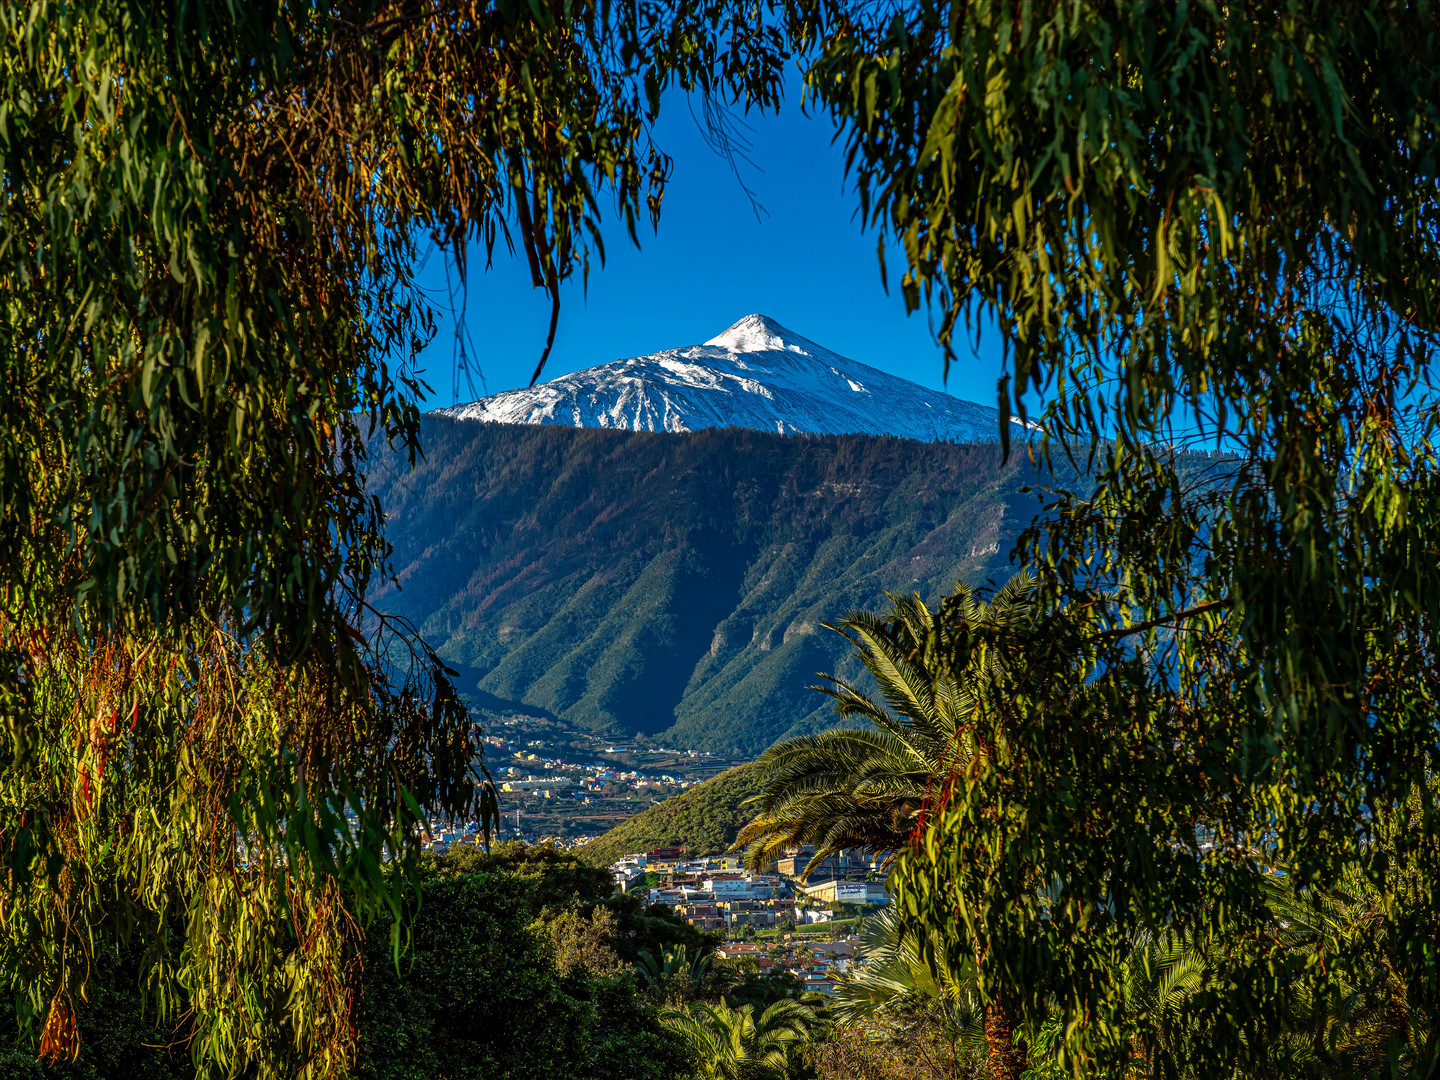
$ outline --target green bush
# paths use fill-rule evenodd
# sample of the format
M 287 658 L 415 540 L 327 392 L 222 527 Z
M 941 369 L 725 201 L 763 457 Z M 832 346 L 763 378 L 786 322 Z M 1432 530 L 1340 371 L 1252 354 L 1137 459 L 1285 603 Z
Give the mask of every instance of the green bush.
M 0 1019 L 0 1080 L 171 1080 L 192 1077 L 193 1067 L 182 1036 L 157 1023 L 153 1000 L 147 1007 L 140 990 L 140 969 L 137 956 L 108 950 L 96 954 L 86 989 L 87 1000 L 79 1003 L 77 1017 L 81 1038 L 77 1060 L 42 1064 L 36 1060 L 42 1017 L 25 1017 L 23 1010 L 6 1012 Z
M 360 1036 L 354 1080 L 527 1080 L 551 1076 L 588 1080 L 672 1080 L 689 1072 L 687 1051 L 659 1025 L 657 1009 L 642 996 L 630 971 L 639 952 L 685 946 L 697 954 L 713 947 L 715 939 L 675 919 L 667 909 L 645 908 L 637 896 L 614 895 L 609 875 L 556 848 L 510 844 L 488 853 L 472 848 L 430 860 L 421 875 L 422 893 L 412 901 L 404 950 L 395 964 L 388 923 L 373 923 L 367 930 L 360 1002 L 356 1019 Z M 0 1027 L 0 1080 L 188 1080 L 195 1075 L 185 1043 L 186 1030 L 158 1026 L 153 1012 L 142 1007 L 137 957 L 100 955 L 97 959 L 78 1019 L 82 1036 L 79 1060 L 45 1065 L 35 1060 L 39 1024 L 21 1024 L 12 1013 Z
M 17 1049 L 0 1050 L 0 1080 L 44 1080 L 45 1072 L 42 1066 L 37 1062 L 32 1054 L 28 1054 Z
M 628 968 L 638 951 L 685 943 L 702 950 L 713 940 L 665 913 L 642 909 L 637 897 L 613 895 L 609 877 L 556 848 L 509 844 L 487 854 L 477 851 L 438 858 L 426 882 L 398 973 L 390 951 L 387 928 L 376 927 L 368 938 L 357 1080 L 482 1080 L 557 1076 L 601 1080 L 668 1080 L 685 1074 L 689 1062 L 683 1046 L 660 1026 L 656 1010 L 643 999 Z M 568 958 L 557 966 L 557 944 Z

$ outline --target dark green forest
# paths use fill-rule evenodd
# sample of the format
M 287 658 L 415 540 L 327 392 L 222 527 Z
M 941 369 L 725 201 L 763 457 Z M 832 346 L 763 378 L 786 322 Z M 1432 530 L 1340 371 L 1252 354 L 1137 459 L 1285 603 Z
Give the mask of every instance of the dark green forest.
M 825 700 L 806 689 L 819 671 L 847 670 L 845 642 L 820 626 L 857 607 L 875 606 L 886 590 L 935 595 L 961 578 L 979 584 L 1008 573 L 1006 555 L 1038 504 L 1019 490 L 1034 479 L 1018 455 L 1002 465 L 999 445 L 928 444 L 864 436 L 786 437 L 734 428 L 677 435 L 466 423 L 430 417 L 422 424 L 426 456 L 414 473 L 378 453 L 371 462 L 369 486 L 383 500 L 399 589 L 378 595 L 376 605 L 412 618 L 443 657 L 463 672 L 459 685 L 492 706 L 535 710 L 600 732 L 639 733 L 689 748 L 753 755 L 782 736 L 829 725 L 833 718 Z

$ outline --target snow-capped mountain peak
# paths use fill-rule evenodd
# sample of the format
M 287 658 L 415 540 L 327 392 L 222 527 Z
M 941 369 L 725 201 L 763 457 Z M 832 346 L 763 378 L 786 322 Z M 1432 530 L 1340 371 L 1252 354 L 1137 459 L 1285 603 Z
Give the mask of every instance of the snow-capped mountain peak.
M 562 376 L 532 388 L 509 391 L 440 411 L 440 415 L 466 420 L 681 432 L 710 427 L 743 427 L 792 434 L 886 434 L 923 440 L 988 441 L 999 437 L 998 411 L 930 389 L 838 355 L 761 314 L 750 314 L 705 343 L 617 361 Z
M 703 343 L 704 347 L 719 348 L 734 353 L 747 353 L 773 351 L 791 351 L 808 355 L 819 346 L 788 330 L 773 320 L 761 314 L 751 314 L 738 321 L 722 333 Z

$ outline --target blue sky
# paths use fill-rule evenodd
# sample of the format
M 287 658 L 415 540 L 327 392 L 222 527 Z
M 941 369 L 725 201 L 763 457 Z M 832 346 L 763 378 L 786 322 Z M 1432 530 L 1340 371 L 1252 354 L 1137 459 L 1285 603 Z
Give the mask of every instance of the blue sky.
M 557 340 L 542 380 L 620 358 L 702 342 L 751 312 L 759 312 L 843 355 L 962 398 L 993 405 L 1001 361 L 996 335 L 989 334 L 976 352 L 963 345 L 945 383 L 942 358 L 923 310 L 907 317 L 897 284 L 904 265 L 897 252 L 886 259 L 894 287 L 888 297 L 880 284 L 874 233 L 862 233 L 854 215 L 858 202 L 843 180 L 843 146 L 832 145 L 829 119 L 804 116 L 794 89 L 780 116 L 749 115 L 752 167 L 741 163 L 742 177 L 768 212 L 757 217 L 729 165 L 706 145 L 682 93 L 666 96 L 655 140 L 676 162 L 664 199 L 658 236 L 643 229 L 637 251 L 618 222 L 606 232 L 608 263 L 592 267 L 587 298 L 578 277 L 564 288 Z M 464 317 L 478 362 L 474 393 L 454 373 L 454 323 L 446 317 L 422 360 L 433 391 L 426 409 L 526 385 L 543 347 L 549 316 L 548 297 L 531 287 L 522 256 L 512 261 L 501 250 L 490 273 L 483 273 L 483 252 L 472 257 Z M 430 258 L 422 279 L 438 297 L 445 292 L 444 263 Z

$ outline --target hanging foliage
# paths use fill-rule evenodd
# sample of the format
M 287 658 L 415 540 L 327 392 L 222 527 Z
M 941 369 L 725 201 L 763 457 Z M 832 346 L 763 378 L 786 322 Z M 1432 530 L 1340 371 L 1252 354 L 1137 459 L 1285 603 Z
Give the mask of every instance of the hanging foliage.
M 1059 1054 L 1078 1073 L 1126 1061 L 1140 1020 L 1121 1009 L 1120 957 L 1127 934 L 1179 931 L 1238 949 L 1231 985 L 1193 1003 L 1209 1035 L 1183 1064 L 1194 1076 L 1245 1073 L 1282 1022 L 1282 987 L 1294 966 L 1321 996 L 1333 965 L 1288 951 L 1265 935 L 1263 871 L 1280 866 L 1306 885 L 1334 882 L 1357 867 L 1385 900 L 1386 934 L 1425 942 L 1396 963 L 1406 995 L 1386 1053 L 1409 1076 L 1440 1070 L 1440 1044 L 1423 1020 L 1440 984 L 1435 923 L 1423 907 L 1398 903 L 1396 864 L 1440 882 L 1430 842 L 1440 825 L 1427 773 L 1439 742 L 1440 511 L 1431 374 L 1440 335 L 1440 18 L 1433 5 L 1380 2 L 1244 4 L 1150 2 L 1072 3 L 925 0 L 901 11 L 864 9 L 839 28 L 807 75 L 810 91 L 840 124 L 866 221 L 904 249 L 906 303 L 936 311 L 943 343 L 994 327 L 1006 343 L 1008 372 L 998 386 L 1003 415 L 1042 404 L 1033 452 L 1044 461 L 1074 455 L 1095 486 L 1057 485 L 1018 553 L 1038 574 L 1049 620 L 1074 629 L 1067 651 L 1012 642 L 1005 685 L 979 717 L 997 752 L 956 779 L 898 878 L 904 902 L 979 962 L 982 992 L 1014 1006 L 1018 1032 L 1034 1034 L 1051 1001 L 1061 1010 Z M 1208 476 L 1186 479 L 1173 452 L 1184 445 L 1214 448 Z M 1414 829 L 1377 845 L 1375 823 L 1409 800 Z M 1057 694 L 1047 680 L 1078 660 L 1082 692 Z M 1170 1075 L 1182 1064 L 1161 1054 L 1152 1068 Z
M 631 237 L 658 214 L 670 163 L 647 136 L 664 88 L 676 84 L 748 106 L 775 106 L 786 40 L 807 39 L 806 19 L 739 2 L 485 4 L 469 0 L 201 3 L 194 0 L 8 0 L 0 4 L 0 699 L 6 742 L 0 761 L 0 861 L 5 873 L 3 971 L 41 1029 L 43 1055 L 72 1056 L 94 950 L 115 937 L 144 943 L 148 993 L 205 1070 L 337 1077 L 349 1066 L 359 923 L 398 908 L 427 817 L 494 819 L 495 790 L 479 764 L 478 735 L 442 664 L 412 629 L 369 608 L 366 588 L 387 569 L 381 510 L 363 486 L 366 441 L 378 430 L 412 459 L 419 453 L 416 356 L 434 331 L 434 316 L 413 274 L 424 245 L 436 244 L 466 272 L 466 245 L 517 247 L 558 310 L 559 283 L 604 255 L 601 206 L 610 202 Z

